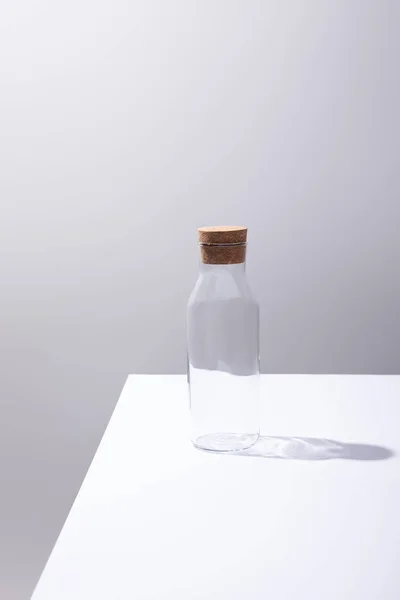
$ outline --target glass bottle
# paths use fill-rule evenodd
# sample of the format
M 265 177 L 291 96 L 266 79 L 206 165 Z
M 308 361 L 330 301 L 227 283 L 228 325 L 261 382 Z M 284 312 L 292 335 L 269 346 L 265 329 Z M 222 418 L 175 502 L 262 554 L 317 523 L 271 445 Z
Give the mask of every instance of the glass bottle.
M 192 441 L 195 446 L 204 450 L 227 452 L 244 450 L 255 443 L 259 435 L 259 306 L 252 296 L 246 279 L 245 268 L 247 227 L 205 227 L 198 230 L 201 257 L 199 276 L 189 300 L 187 314 L 188 375 L 192 433 Z

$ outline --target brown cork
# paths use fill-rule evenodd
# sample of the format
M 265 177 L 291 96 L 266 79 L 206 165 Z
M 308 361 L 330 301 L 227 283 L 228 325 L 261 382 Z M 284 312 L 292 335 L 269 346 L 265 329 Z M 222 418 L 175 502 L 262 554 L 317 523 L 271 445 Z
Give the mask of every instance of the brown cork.
M 240 226 L 216 226 L 212 227 L 202 227 L 198 229 L 199 243 L 202 244 L 227 244 L 246 243 L 247 237 L 247 228 Z
M 246 252 L 247 228 L 239 226 L 217 226 L 215 227 L 203 227 L 198 229 L 199 242 L 201 250 L 201 259 L 204 264 L 237 264 L 245 262 Z

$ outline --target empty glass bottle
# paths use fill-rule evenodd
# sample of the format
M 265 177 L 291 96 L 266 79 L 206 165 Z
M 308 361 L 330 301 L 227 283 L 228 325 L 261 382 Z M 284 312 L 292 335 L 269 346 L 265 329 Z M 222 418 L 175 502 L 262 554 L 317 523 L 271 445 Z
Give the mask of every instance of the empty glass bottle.
M 259 306 L 252 296 L 246 280 L 245 263 L 247 232 L 246 227 L 205 227 L 198 230 L 201 255 L 199 276 L 189 300 L 187 318 L 188 374 L 192 428 L 192 441 L 195 446 L 205 450 L 228 452 L 244 450 L 254 444 L 259 434 Z

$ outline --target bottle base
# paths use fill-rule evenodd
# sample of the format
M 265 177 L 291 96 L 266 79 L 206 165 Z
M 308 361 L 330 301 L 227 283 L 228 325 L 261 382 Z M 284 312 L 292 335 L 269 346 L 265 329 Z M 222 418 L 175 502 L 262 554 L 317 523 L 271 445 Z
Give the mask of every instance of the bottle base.
M 223 452 L 227 453 L 232 452 L 237 452 L 245 450 L 249 448 L 255 444 L 259 437 L 259 433 L 253 434 L 218 433 L 214 433 L 201 436 L 192 441 L 194 446 L 199 449 L 212 452 Z

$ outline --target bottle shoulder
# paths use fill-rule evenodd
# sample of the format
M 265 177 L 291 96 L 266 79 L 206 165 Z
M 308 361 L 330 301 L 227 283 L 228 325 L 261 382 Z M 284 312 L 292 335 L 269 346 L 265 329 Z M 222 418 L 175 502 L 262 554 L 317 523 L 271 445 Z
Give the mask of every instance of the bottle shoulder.
M 189 298 L 189 306 L 199 302 L 209 302 L 227 300 L 238 298 L 242 298 L 253 304 L 259 305 L 253 295 L 245 276 L 240 277 L 224 276 L 217 276 L 200 274 L 196 282 L 192 292 Z

